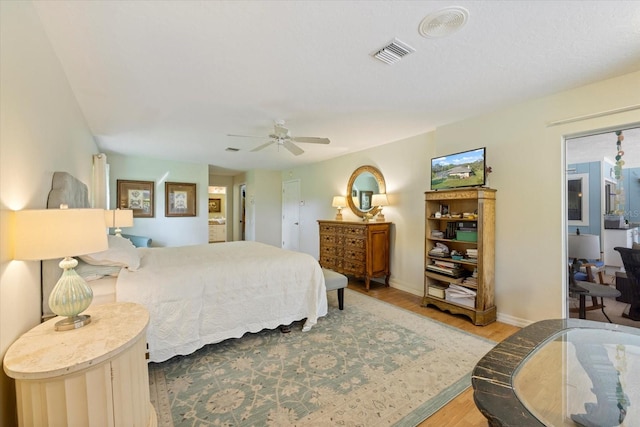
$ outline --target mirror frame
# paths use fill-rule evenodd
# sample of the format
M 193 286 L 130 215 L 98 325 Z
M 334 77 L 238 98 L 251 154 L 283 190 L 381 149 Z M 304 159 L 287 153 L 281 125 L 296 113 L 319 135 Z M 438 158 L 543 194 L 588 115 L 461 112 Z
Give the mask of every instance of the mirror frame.
M 368 172 L 372 174 L 378 183 L 379 193 L 386 193 L 386 186 L 384 178 L 381 172 L 373 166 L 366 165 L 358 168 L 353 172 L 348 182 L 346 195 L 347 203 L 352 212 L 359 217 L 364 218 L 368 213 L 372 216 L 377 215 L 381 208 L 377 207 L 374 207 L 370 210 L 365 212 L 356 207 L 351 196 L 352 192 L 352 188 L 358 176 L 363 173 Z

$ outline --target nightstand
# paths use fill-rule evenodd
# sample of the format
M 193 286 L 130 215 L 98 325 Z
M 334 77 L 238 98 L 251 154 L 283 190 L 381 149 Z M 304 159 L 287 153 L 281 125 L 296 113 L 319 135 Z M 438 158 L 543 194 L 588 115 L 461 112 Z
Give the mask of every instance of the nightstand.
M 88 308 L 86 312 L 92 316 L 92 323 L 81 328 L 67 331 L 54 331 L 54 324 L 60 318 L 54 318 L 31 329 L 10 346 L 4 357 L 4 369 L 7 375 L 15 379 L 16 385 L 18 418 L 20 426 L 157 426 L 156 412 L 150 402 L 148 372 L 146 357 L 146 330 L 149 320 L 149 313 L 143 306 L 132 303 L 111 303 Z

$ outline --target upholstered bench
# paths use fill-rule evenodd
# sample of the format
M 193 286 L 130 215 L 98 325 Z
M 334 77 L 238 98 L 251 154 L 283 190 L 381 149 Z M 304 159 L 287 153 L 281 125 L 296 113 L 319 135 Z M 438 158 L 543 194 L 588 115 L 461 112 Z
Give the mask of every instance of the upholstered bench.
M 323 273 L 325 281 L 325 284 L 327 291 L 338 290 L 338 297 L 339 309 L 343 311 L 344 305 L 344 289 L 347 285 L 348 281 L 347 277 L 341 274 L 331 270 L 324 268 L 322 268 Z

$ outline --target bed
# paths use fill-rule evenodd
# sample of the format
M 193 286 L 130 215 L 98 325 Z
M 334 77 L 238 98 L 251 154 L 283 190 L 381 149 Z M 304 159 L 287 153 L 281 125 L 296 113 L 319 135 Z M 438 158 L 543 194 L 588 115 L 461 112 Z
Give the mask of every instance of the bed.
M 94 305 L 114 301 L 138 302 L 150 311 L 150 323 L 147 334 L 151 362 L 160 362 L 177 355 L 186 355 L 206 345 L 266 329 L 272 329 L 304 319 L 303 330 L 310 330 L 327 311 L 326 289 L 322 270 L 317 260 L 307 254 L 289 251 L 261 243 L 244 241 L 162 248 L 135 248 L 128 239 L 109 235 L 109 249 L 104 252 L 79 257 L 78 273 L 87 279 L 94 292 Z M 51 314 L 47 304 L 48 294 L 60 275 L 57 261 L 44 261 L 43 266 L 43 317 Z M 67 200 L 68 196 L 52 198 L 50 194 L 48 206 L 54 208 Z

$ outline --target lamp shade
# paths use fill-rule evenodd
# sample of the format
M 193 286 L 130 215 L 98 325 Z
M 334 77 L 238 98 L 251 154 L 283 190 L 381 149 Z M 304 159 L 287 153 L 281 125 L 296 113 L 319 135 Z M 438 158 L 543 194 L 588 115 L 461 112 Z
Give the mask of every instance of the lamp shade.
M 601 258 L 600 247 L 600 238 L 598 235 L 582 234 L 570 234 L 568 237 L 568 258 L 595 260 Z
M 386 194 L 375 194 L 372 196 L 372 200 L 371 205 L 374 206 L 387 206 L 389 205 L 388 201 L 387 196 Z
M 333 199 L 332 203 L 332 207 L 346 207 L 346 198 L 343 196 L 334 196 Z
M 74 256 L 98 252 L 108 249 L 108 242 L 105 230 L 105 215 L 103 209 L 44 209 L 42 210 L 28 210 L 16 211 L 14 223 L 15 227 L 14 259 L 23 260 L 42 260 Z
M 133 210 L 129 209 L 117 209 L 115 210 L 104 210 L 104 217 L 106 226 L 111 228 L 116 227 L 131 227 L 134 225 L 133 218 Z

